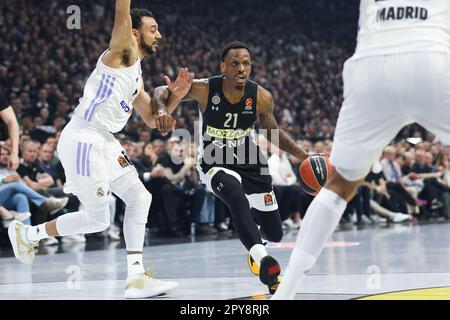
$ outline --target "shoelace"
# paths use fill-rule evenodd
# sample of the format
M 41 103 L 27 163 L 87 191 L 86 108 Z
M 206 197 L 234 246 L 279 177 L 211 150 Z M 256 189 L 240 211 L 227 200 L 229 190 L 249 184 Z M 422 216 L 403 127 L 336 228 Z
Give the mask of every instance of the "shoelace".
M 154 276 L 156 275 L 156 272 L 150 267 L 144 272 L 144 276 L 151 280 L 153 282 L 157 284 L 163 284 L 163 281 L 160 280 L 153 277 Z
M 39 243 L 39 241 L 33 241 L 29 240 L 27 235 L 26 230 L 20 231 L 21 230 L 17 230 L 18 232 L 16 233 L 24 232 L 26 240 L 25 241 L 21 239 L 20 242 L 23 244 L 21 245 L 25 245 L 27 249 L 26 250 L 25 252 L 29 255 L 33 252 L 36 247 L 38 247 Z
M 150 266 L 144 273 L 145 276 L 149 278 L 151 278 L 156 274 Z
M 38 243 L 30 243 L 26 251 L 26 252 L 28 255 L 32 254 L 34 250 L 38 245 Z

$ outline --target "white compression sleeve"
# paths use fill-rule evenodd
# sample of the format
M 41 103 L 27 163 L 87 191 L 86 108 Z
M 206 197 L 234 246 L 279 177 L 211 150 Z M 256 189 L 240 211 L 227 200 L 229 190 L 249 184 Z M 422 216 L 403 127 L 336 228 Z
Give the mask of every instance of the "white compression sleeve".
M 287 268 L 280 285 L 272 299 L 293 299 L 302 280 L 307 272 L 311 269 L 322 250 L 326 240 L 329 238 L 335 229 L 346 207 L 347 202 L 334 192 L 323 187 L 322 189 L 313 201 L 307 211 L 305 219 L 302 222 L 302 227 L 297 237 L 296 245 L 293 251 Z

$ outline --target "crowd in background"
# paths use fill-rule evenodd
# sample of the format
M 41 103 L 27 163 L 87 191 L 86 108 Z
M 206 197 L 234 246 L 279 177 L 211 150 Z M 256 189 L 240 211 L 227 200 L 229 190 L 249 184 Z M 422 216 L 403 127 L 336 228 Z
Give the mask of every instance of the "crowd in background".
M 359 1 L 300 1 L 288 0 L 281 2 L 258 0 L 213 2 L 206 0 L 150 2 L 135 0 L 133 6 L 151 7 L 163 36 L 157 54 L 143 61 L 142 66 L 145 88 L 150 92 L 164 82 L 163 75 L 174 78 L 179 67 L 187 67 L 200 78 L 218 74 L 220 49 L 229 41 L 242 40 L 252 47 L 252 78 L 271 92 L 275 100 L 275 115 L 280 126 L 308 151 L 328 154 L 331 149 L 334 130 L 342 99 L 342 69 L 344 61 L 352 55 L 355 45 Z M 46 198 L 34 201 L 29 197 L 31 208 L 20 209 L 30 213 L 21 216 L 7 209 L 1 214 L 5 225 L 15 217 L 29 223 L 38 223 L 55 215 L 78 210 L 79 204 L 75 197 L 63 193 L 64 175 L 55 150 L 61 130 L 70 119 L 83 91 L 84 84 L 94 67 L 99 56 L 108 46 L 114 15 L 114 1 L 5 0 L 0 3 L 0 90 L 5 92 L 18 118 L 21 132 L 20 146 L 22 163 L 15 178 Z M 450 176 L 448 166 L 450 149 L 437 143 L 434 136 L 416 124 L 402 130 L 374 168 L 350 204 L 343 218 L 343 223 L 401 222 L 417 219 L 446 219 L 448 213 Z M 145 185 L 154 196 L 148 226 L 162 236 L 178 237 L 191 233 L 191 222 L 195 222 L 196 233 L 211 234 L 229 232 L 233 227 L 227 208 L 201 185 L 195 168 L 196 144 L 161 135 L 158 130 L 149 129 L 137 115 L 133 114 L 127 126 L 117 136 L 135 165 Z M 298 228 L 302 217 L 312 198 L 298 186 L 298 161 L 273 147 L 267 147 L 270 169 L 285 228 Z M 175 113 L 178 128 L 184 128 L 193 133 L 198 114 L 197 103 L 188 102 L 181 105 Z M 111 194 L 112 226 L 105 236 L 119 240 L 124 205 Z M 66 8 L 75 3 L 81 10 L 81 29 L 68 30 Z M 41 204 L 51 198 L 65 201 L 50 208 Z M 6 140 L 2 145 L 0 159 L 7 156 L 9 144 Z M 183 156 L 183 163 L 174 164 L 171 155 Z M 423 142 L 413 144 L 405 139 L 413 137 L 420 138 Z M 1 137 L 7 137 L 4 124 L 0 129 Z M 84 241 L 80 235 L 72 241 Z M 259 145 L 267 146 L 262 137 Z M 6 170 L 3 159 L 1 170 Z M 11 174 L 0 172 L 5 177 Z

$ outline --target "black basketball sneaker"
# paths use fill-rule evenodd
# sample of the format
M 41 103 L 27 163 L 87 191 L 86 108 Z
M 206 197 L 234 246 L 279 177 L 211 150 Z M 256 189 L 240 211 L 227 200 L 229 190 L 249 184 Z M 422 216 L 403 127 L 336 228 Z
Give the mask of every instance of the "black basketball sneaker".
M 260 281 L 264 284 L 268 286 L 269 292 L 270 294 L 274 294 L 277 289 L 280 282 L 280 278 L 281 268 L 278 262 L 271 256 L 265 256 L 261 261 L 259 273 Z

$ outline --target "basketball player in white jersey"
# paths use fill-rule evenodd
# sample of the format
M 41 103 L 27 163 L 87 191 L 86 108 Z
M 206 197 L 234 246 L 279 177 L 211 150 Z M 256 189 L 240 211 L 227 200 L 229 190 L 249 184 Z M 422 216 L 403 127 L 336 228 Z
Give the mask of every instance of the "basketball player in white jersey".
M 327 239 L 335 229 L 347 204 L 381 153 L 383 148 L 392 140 L 403 126 L 416 122 L 439 137 L 445 143 L 450 143 L 450 0 L 361 0 L 358 42 L 355 54 L 345 63 L 343 72 L 344 88 L 344 102 L 338 118 L 333 147 L 330 160 L 337 170 L 313 201 L 307 211 L 286 271 L 279 287 L 272 299 L 293 299 L 306 273 L 313 267 Z
M 73 117 L 62 133 L 58 146 L 58 154 L 64 167 L 67 180 L 65 191 L 76 194 L 82 204 L 82 211 L 67 214 L 47 223 L 32 227 L 28 227 L 19 223 L 12 223 L 8 229 L 15 256 L 23 263 L 32 263 L 34 259 L 34 248 L 39 240 L 52 236 L 64 236 L 83 233 L 93 233 L 105 230 L 110 225 L 108 191 L 112 191 L 126 203 L 124 223 L 124 233 L 127 252 L 128 276 L 125 289 L 125 298 L 142 298 L 155 296 L 166 293 L 177 286 L 177 282 L 165 282 L 152 278 L 150 273 L 144 270 L 142 253 L 147 219 L 152 197 L 139 179 L 135 169 L 122 147 L 112 134 L 122 130 L 130 116 L 134 107 L 149 127 L 160 129 L 163 133 L 174 127 L 174 119 L 167 115 L 156 115 L 151 106 L 151 97 L 144 91 L 140 65 L 141 59 L 156 52 L 161 35 L 156 22 L 151 12 L 144 9 L 134 9 L 130 12 L 130 0 L 117 0 L 115 4 L 115 20 L 109 47 L 99 58 L 95 69 L 87 81 L 83 95 Z M 171 87 L 172 99 L 178 105 L 177 97 L 184 97 L 189 90 L 192 82 L 192 77 L 184 67 Z

